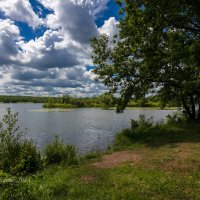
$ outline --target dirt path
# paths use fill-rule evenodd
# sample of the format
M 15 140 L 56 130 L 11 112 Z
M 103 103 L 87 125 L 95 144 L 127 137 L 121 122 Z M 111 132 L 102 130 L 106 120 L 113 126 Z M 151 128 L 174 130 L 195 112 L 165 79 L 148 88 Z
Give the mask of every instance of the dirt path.
M 98 168 L 111 168 L 117 166 L 126 162 L 129 162 L 134 163 L 138 161 L 140 157 L 139 154 L 133 153 L 135 152 L 127 151 L 118 151 L 120 152 L 115 152 L 111 154 L 103 156 L 101 161 L 93 163 L 92 165 Z

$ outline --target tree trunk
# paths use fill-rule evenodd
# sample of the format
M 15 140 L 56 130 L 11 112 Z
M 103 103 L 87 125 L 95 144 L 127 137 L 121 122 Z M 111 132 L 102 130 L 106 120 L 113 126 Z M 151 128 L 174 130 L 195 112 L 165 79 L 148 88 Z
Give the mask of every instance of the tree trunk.
M 185 113 L 189 119 L 195 120 L 193 119 L 195 119 L 193 115 L 186 102 L 183 96 L 182 99 L 183 108 L 185 112 Z
M 200 104 L 198 104 L 198 111 L 197 120 L 200 120 Z
M 194 98 L 193 96 L 190 96 L 191 108 L 192 119 L 196 119 L 196 111 L 195 107 Z

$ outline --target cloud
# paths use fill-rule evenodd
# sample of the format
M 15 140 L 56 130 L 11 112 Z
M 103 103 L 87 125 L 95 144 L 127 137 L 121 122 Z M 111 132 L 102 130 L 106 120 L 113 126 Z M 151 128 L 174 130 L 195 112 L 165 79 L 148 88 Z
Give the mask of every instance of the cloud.
M 19 45 L 24 53 L 23 55 L 24 57 L 22 64 L 29 67 L 36 68 L 41 70 L 45 70 L 50 68 L 54 68 L 58 67 L 59 68 L 72 67 L 75 65 L 79 64 L 79 62 L 74 54 L 70 53 L 71 49 L 69 49 L 74 47 L 69 45 L 64 46 L 60 45 L 65 40 L 64 35 L 60 34 L 58 31 L 48 30 L 44 33 L 44 35 L 34 40 L 30 40 L 29 42 L 23 42 Z
M 26 81 L 34 80 L 38 79 L 42 80 L 40 79 L 57 79 L 59 76 L 57 71 L 56 70 L 46 71 L 34 70 L 19 68 L 17 70 L 15 69 L 11 76 L 13 80 Z
M 105 9 L 109 0 L 38 0 L 46 9 L 51 10 L 42 20 L 35 14 L 28 0 L 13 0 L 11 4 L 11 0 L 0 0 L 0 9 L 9 19 L 0 19 L 0 76 L 2 77 L 0 81 L 0 90 L 1 94 L 7 94 L 38 95 L 42 94 L 44 95 L 69 94 L 81 96 L 92 96 L 107 90 L 101 83 L 95 81 L 95 76 L 92 71 L 86 69 L 86 65 L 92 65 L 91 54 L 91 48 L 89 42 L 91 37 L 97 36 L 101 33 L 107 33 L 110 37 L 118 32 L 116 25 L 118 23 L 115 18 L 111 18 L 106 21 L 102 27 L 98 29 L 95 23 L 95 18 Z M 20 35 L 19 27 L 13 21 L 21 21 L 26 23 L 31 27 L 35 28 L 41 25 L 45 26 L 44 34 L 39 37 L 34 38 L 28 41 Z
M 119 22 L 114 18 L 116 17 L 110 17 L 109 19 L 104 22 L 103 26 L 99 28 L 100 35 L 101 34 L 107 34 L 110 38 L 119 33 L 119 28 L 117 26 Z
M 19 46 L 16 44 L 21 40 L 19 28 L 15 25 L 14 26 L 14 22 L 9 19 L 5 19 L 5 20 L 0 19 L 0 58 L 0 66 L 6 64 L 11 64 L 15 62 L 14 57 L 17 56 Z
M 38 87 L 38 86 L 46 88 L 50 88 L 54 87 L 53 88 L 57 87 L 62 88 L 75 88 L 80 87 L 78 88 L 82 87 L 82 85 L 77 83 L 74 83 L 65 79 L 58 79 L 56 80 L 50 80 L 52 81 L 46 80 L 41 80 L 25 81 L 21 81 L 15 82 L 17 81 L 10 82 L 13 84 L 17 85 L 21 85 L 25 86 L 23 85 Z
M 37 16 L 33 10 L 29 0 L 1 0 L 0 3 L 0 11 L 1 11 L 8 17 L 12 20 L 26 23 L 30 26 L 34 28 L 35 28 L 43 23 L 42 19 Z
M 47 15 L 46 20 L 46 24 L 49 28 L 56 29 L 60 28 L 74 40 L 79 43 L 84 44 L 88 44 L 89 40 L 93 37 L 97 36 L 98 32 L 97 27 L 94 20 L 92 9 L 92 1 L 64 0 L 51 1 L 47 0 L 39 0 L 41 4 L 54 11 L 54 13 L 52 14 Z

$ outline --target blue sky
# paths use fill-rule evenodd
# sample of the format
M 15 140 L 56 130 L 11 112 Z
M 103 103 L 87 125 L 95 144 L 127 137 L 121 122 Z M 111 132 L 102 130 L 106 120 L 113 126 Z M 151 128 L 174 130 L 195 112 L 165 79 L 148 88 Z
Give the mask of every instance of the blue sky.
M 95 75 L 92 73 L 93 65 L 91 58 L 91 48 L 89 44 L 90 37 L 98 37 L 98 34 L 105 33 L 110 37 L 119 32 L 116 26 L 119 20 L 118 13 L 118 7 L 113 0 L 0 0 L 0 78 L 0 94 L 15 95 L 57 95 L 68 94 L 80 96 L 93 96 L 108 90 L 99 82 L 95 81 Z

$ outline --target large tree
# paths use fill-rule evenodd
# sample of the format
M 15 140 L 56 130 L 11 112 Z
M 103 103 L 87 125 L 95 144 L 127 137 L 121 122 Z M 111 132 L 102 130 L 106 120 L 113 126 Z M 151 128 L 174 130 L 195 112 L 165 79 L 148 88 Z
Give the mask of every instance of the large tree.
M 200 27 L 200 0 L 165 0 L 161 1 L 155 0 L 127 0 L 121 1 L 117 1 L 121 8 L 122 16 L 119 25 L 120 32 L 118 38 L 114 38 L 112 41 L 105 35 L 92 39 L 93 57 L 93 61 L 96 66 L 94 71 L 97 75 L 112 92 L 120 95 L 118 103 L 118 111 L 123 110 L 131 98 L 133 97 L 138 99 L 148 94 L 155 94 L 159 95 L 163 103 L 173 100 L 178 101 L 183 108 L 187 116 L 191 119 L 200 119 Z

